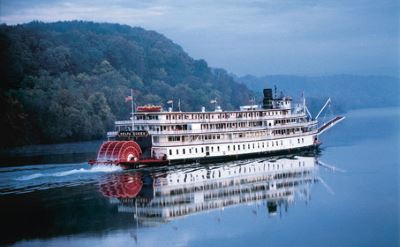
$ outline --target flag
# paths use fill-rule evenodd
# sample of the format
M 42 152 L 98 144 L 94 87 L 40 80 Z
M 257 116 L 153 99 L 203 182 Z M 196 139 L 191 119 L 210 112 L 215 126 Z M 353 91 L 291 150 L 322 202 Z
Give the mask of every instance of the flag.
M 127 96 L 125 99 L 126 102 L 131 101 L 133 101 L 133 97 L 131 96 Z
M 167 100 L 167 104 L 173 104 L 173 100 L 169 100 L 168 102 Z

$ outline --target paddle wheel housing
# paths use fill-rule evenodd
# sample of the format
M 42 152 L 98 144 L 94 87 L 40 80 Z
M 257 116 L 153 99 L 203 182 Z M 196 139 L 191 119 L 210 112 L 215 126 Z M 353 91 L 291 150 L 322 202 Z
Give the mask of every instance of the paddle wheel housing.
M 142 153 L 141 147 L 134 141 L 107 141 L 102 144 L 99 150 L 96 161 L 92 163 L 101 164 L 113 164 L 128 163 L 132 163 L 138 161 Z

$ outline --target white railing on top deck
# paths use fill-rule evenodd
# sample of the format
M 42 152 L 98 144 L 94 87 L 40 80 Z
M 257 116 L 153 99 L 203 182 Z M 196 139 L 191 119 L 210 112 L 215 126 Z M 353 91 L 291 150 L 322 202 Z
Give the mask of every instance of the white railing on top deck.
M 235 128 L 221 128 L 217 129 L 215 128 L 211 129 L 193 130 L 158 130 L 160 131 L 154 130 L 146 130 L 149 134 L 158 135 L 176 135 L 193 134 L 216 133 L 228 133 L 232 132 L 251 131 L 273 130 L 280 129 L 288 128 L 307 127 L 318 125 L 317 124 L 318 121 L 309 121 L 311 122 L 293 123 L 288 123 L 278 124 L 274 126 L 261 126 L 253 127 L 239 128 L 241 127 Z M 107 137 L 113 137 L 117 135 L 118 131 L 111 131 L 107 133 Z
M 278 124 L 274 126 L 261 126 L 241 128 L 242 127 L 234 128 L 221 128 L 217 129 L 217 128 L 197 130 L 145 130 L 148 131 L 150 135 L 151 134 L 156 135 L 161 135 L 192 134 L 215 133 L 224 133 L 248 131 L 254 131 L 271 130 L 291 128 L 306 127 L 308 127 L 313 126 L 317 124 L 317 121 L 309 121 L 311 122 L 296 123 L 292 123 Z M 117 131 L 113 131 L 111 136 L 115 136 L 118 132 Z M 107 132 L 110 133 L 112 132 Z

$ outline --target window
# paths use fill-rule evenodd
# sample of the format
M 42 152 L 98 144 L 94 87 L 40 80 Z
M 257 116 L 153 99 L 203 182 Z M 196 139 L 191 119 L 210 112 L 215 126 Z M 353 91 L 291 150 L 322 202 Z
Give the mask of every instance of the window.
M 217 147 L 217 151 L 219 152 L 220 151 L 220 147 L 218 145 Z
M 169 153 L 169 155 L 172 155 L 172 150 L 170 148 Z
M 201 149 L 201 153 L 203 153 L 204 152 L 204 148 L 202 147 Z
M 179 155 L 179 149 L 176 149 L 176 154 Z
M 185 149 L 182 149 L 183 154 L 185 154 Z
M 228 145 L 228 151 L 230 151 L 230 145 Z

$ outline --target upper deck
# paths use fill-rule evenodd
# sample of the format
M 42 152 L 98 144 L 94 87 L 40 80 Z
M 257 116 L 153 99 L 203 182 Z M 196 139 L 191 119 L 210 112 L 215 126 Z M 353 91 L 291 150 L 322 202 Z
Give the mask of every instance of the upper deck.
M 165 124 L 188 123 L 207 123 L 230 122 L 257 120 L 277 119 L 281 119 L 290 117 L 294 118 L 299 117 L 304 117 L 306 113 L 293 113 L 293 115 L 289 109 L 272 109 L 267 111 L 265 110 L 236 111 L 216 112 L 146 112 L 134 113 L 134 124 Z M 115 121 L 115 125 L 122 125 L 131 124 L 132 120 Z
M 293 116 L 292 101 L 291 97 L 282 97 L 282 98 L 271 100 L 271 106 L 265 106 L 252 105 L 248 106 L 241 106 L 239 111 L 224 111 L 218 106 L 216 106 L 214 111 L 205 111 L 205 107 L 202 107 L 202 111 L 198 112 L 189 112 L 175 111 L 171 108 L 167 111 L 163 111 L 160 106 L 159 111 L 144 111 L 141 109 L 148 109 L 145 107 L 141 107 L 139 111 L 135 112 L 133 116 L 135 124 L 165 124 L 188 123 L 232 122 L 254 120 L 272 119 L 286 117 L 289 115 L 292 117 L 305 115 L 305 111 L 300 111 L 298 107 Z M 132 119 L 125 121 L 117 121 L 116 124 L 120 125 L 132 123 Z
M 220 107 L 216 106 L 214 111 L 206 111 L 202 106 L 202 111 L 196 112 L 194 111 L 190 112 L 174 111 L 170 108 L 168 111 L 164 111 L 160 106 L 157 111 L 144 111 L 149 107 L 143 107 L 138 111 L 133 113 L 133 119 L 115 122 L 115 131 L 108 133 L 108 137 L 113 137 L 120 131 L 146 131 L 150 134 L 161 136 L 166 135 L 220 133 L 228 133 L 256 131 L 263 131 L 268 129 L 270 134 L 306 132 L 314 129 L 317 123 L 309 119 L 304 106 L 299 104 L 292 106 L 292 99 L 289 97 L 274 99 L 268 98 L 264 100 L 264 105 L 257 105 L 241 106 L 240 110 L 232 111 L 223 111 Z M 151 109 L 155 108 L 152 105 Z

